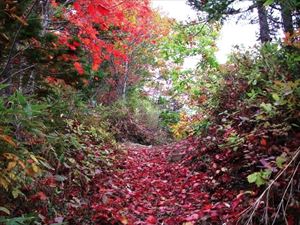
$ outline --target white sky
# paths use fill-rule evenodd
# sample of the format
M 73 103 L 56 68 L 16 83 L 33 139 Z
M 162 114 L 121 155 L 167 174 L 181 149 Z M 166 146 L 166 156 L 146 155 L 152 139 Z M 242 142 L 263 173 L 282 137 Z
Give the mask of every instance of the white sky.
M 219 50 L 216 55 L 219 62 L 221 63 L 225 63 L 228 55 L 231 51 L 232 47 L 235 45 L 243 45 L 246 47 L 253 46 L 256 42 L 256 36 L 257 26 L 244 23 L 242 24 L 236 24 L 234 20 L 226 22 L 221 30 L 219 40 L 217 41 L 217 45 Z M 164 12 L 170 17 L 174 18 L 180 21 L 184 21 L 189 19 L 189 18 L 193 19 L 197 18 L 196 16 L 196 12 L 186 5 L 186 0 L 152 0 L 152 6 L 155 8 L 160 8 Z M 189 61 L 190 64 L 194 64 L 196 62 Z

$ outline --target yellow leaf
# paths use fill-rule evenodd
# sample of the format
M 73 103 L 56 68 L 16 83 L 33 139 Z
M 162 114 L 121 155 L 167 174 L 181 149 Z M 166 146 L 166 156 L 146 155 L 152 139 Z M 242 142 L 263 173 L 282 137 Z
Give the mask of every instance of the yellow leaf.
M 15 14 L 10 15 L 17 20 L 24 26 L 28 26 L 28 24 L 24 19 L 20 17 Z
M 9 180 L 14 180 L 15 182 L 16 178 L 17 178 L 15 173 L 10 172 L 10 173 L 7 174 L 7 176 L 11 179 Z
M 10 215 L 10 212 L 7 208 L 0 206 L 0 211 L 6 213 L 8 215 Z
M 12 161 L 10 162 L 9 162 L 6 169 L 8 170 L 6 171 L 9 171 L 16 167 L 17 162 L 16 161 Z
M 0 186 L 1 186 L 6 190 L 8 190 L 9 183 L 8 179 L 2 176 L 1 178 L 0 176 Z
M 9 40 L 8 36 L 6 34 L 2 33 L 0 33 L 0 39 L 5 40 L 3 41 L 8 42 Z
M 30 155 L 31 159 L 37 163 L 39 163 L 39 162 L 35 156 L 31 154 Z
M 32 170 L 36 173 L 39 173 L 40 172 L 40 168 L 35 164 L 34 163 L 30 166 L 32 166 Z
M 29 169 L 28 167 L 25 171 L 26 173 L 26 174 L 33 177 L 41 172 L 40 166 L 39 168 L 34 162 Z

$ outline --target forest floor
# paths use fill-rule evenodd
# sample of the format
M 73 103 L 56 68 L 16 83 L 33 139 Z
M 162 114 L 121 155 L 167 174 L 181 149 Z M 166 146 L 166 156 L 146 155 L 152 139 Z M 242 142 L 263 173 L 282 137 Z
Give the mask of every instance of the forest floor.
M 93 209 L 96 211 L 94 220 L 99 222 L 105 220 L 109 224 L 181 224 L 186 225 L 201 224 L 218 224 L 219 219 L 225 220 L 229 220 L 231 216 L 236 216 L 235 209 L 241 200 L 241 194 L 233 190 L 229 190 L 222 192 L 223 188 L 219 188 L 220 193 L 213 191 L 213 186 L 219 186 L 223 181 L 219 182 L 217 177 L 222 173 L 221 179 L 226 183 L 229 178 L 226 174 L 227 168 L 222 168 L 216 172 L 216 177 L 210 176 L 209 168 L 204 169 L 192 167 L 190 163 L 193 157 L 189 152 L 194 152 L 196 144 L 192 139 L 161 146 L 146 146 L 135 144 L 126 144 L 122 146 L 126 156 L 119 162 L 118 167 L 113 173 L 99 176 L 95 181 L 98 185 L 99 191 L 93 200 L 94 202 Z M 216 165 L 212 163 L 212 169 L 216 169 Z

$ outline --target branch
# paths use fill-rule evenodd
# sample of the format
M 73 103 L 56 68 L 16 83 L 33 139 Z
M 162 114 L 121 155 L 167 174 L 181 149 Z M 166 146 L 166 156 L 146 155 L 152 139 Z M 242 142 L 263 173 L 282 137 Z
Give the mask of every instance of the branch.
M 254 5 L 249 6 L 247 9 L 243 10 L 240 9 L 236 10 L 232 8 L 228 9 L 230 10 L 225 11 L 225 14 L 228 15 L 235 15 L 247 12 L 252 10 L 257 7 L 257 4 L 252 4 Z
M 10 76 L 12 77 L 19 73 L 23 72 L 36 66 L 36 64 L 32 65 L 17 71 Z

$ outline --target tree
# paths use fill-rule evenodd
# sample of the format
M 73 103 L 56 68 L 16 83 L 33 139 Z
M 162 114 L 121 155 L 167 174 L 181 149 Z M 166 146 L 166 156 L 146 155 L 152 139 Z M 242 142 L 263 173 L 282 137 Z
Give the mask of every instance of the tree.
M 270 35 L 271 33 L 275 33 L 279 28 L 283 27 L 284 31 L 292 33 L 294 29 L 293 20 L 293 15 L 297 15 L 297 12 L 299 12 L 299 3 L 293 0 L 285 1 L 272 1 L 259 0 L 245 1 L 241 5 L 241 1 L 237 0 L 224 0 L 226 1 L 212 0 L 203 1 L 197 0 L 188 0 L 188 4 L 192 6 L 194 9 L 202 11 L 208 13 L 208 20 L 224 20 L 233 15 L 239 15 L 245 17 L 255 9 L 257 10 L 258 18 L 257 20 L 260 27 L 260 34 L 259 39 L 263 42 L 267 42 L 271 40 Z M 281 19 L 274 18 L 276 14 L 281 14 Z M 274 9 L 279 10 L 279 13 L 273 13 Z M 248 3 L 247 8 L 243 5 Z M 271 6 L 268 8 L 265 6 Z
M 54 7 L 62 12 L 59 20 L 67 20 L 67 25 L 57 33 L 59 38 L 60 45 L 72 54 L 65 53 L 65 60 L 71 59 L 78 74 L 82 77 L 88 78 L 90 84 L 94 82 L 96 87 L 96 93 L 103 102 L 109 103 L 121 97 L 125 98 L 127 89 L 139 80 L 139 76 L 142 70 L 147 64 L 140 61 L 144 56 L 140 54 L 153 46 L 155 46 L 159 39 L 167 33 L 167 27 L 165 22 L 150 7 L 148 0 L 138 1 L 130 0 L 126 1 L 116 0 L 97 1 L 85 0 L 77 0 L 67 6 L 53 2 Z M 74 51 L 78 56 L 73 58 Z
M 300 27 L 299 21 L 300 9 L 300 5 L 299 1 L 293 0 L 288 0 L 286 1 L 280 0 L 269 1 L 269 5 L 270 11 L 269 16 L 269 20 L 276 25 L 282 26 L 284 32 L 288 33 L 293 34 L 295 30 L 296 29 Z M 282 18 L 277 18 L 273 15 L 277 15 L 280 14 Z
M 160 65 L 159 72 L 156 71 L 147 84 L 147 88 L 153 92 L 158 101 L 166 100 L 167 109 L 178 110 L 184 105 L 191 105 L 192 97 L 198 90 L 198 84 L 203 77 L 198 75 L 195 71 L 198 70 L 195 68 L 188 68 L 183 67 L 185 61 L 190 59 L 192 57 L 197 56 L 198 63 L 197 66 L 199 71 L 214 70 L 219 66 L 215 57 L 215 53 L 217 49 L 215 43 L 219 33 L 219 24 L 199 24 L 187 25 L 175 23 L 169 35 L 163 38 L 159 46 L 159 51 L 156 55 L 156 60 Z
M 294 32 L 293 21 L 292 14 L 292 10 L 287 5 L 282 2 L 280 2 L 281 12 L 282 21 L 284 30 L 284 32 L 288 32 L 292 34 Z
M 157 45 L 164 36 L 168 34 L 169 26 L 170 26 L 169 19 L 163 18 L 156 12 L 152 11 L 150 15 L 142 20 L 138 18 L 132 17 L 131 20 L 136 22 L 135 36 L 130 36 L 128 35 L 121 38 L 115 43 L 115 46 L 121 49 L 126 47 L 126 57 L 120 57 L 120 55 L 116 55 L 114 51 L 106 51 L 107 57 L 100 66 L 98 70 L 103 72 L 106 74 L 101 79 L 96 82 L 94 80 L 96 91 L 95 97 L 97 96 L 98 101 L 109 104 L 120 98 L 126 100 L 126 96 L 129 89 L 140 82 L 142 82 L 146 75 L 150 76 L 149 69 L 154 60 L 154 53 Z
M 126 59 L 126 51 L 128 46 L 124 45 L 124 39 L 128 40 L 137 38 L 136 40 L 140 41 L 141 39 L 136 37 L 140 36 L 140 32 L 148 32 L 143 28 L 144 22 L 152 15 L 148 0 L 139 1 L 137 2 L 132 0 L 124 1 L 116 0 L 104 1 L 78 0 L 68 7 L 64 9 L 64 15 L 70 24 L 70 26 L 61 31 L 59 35 L 60 39 L 60 43 L 72 49 L 78 48 L 79 46 L 85 49 L 91 56 L 93 70 L 97 70 L 102 62 L 104 60 L 108 60 L 111 54 L 120 59 Z M 74 43 L 74 37 L 75 37 L 79 40 Z M 119 44 L 123 41 L 123 45 Z
M 264 2 L 260 0 L 258 0 L 254 3 L 256 3 L 256 8 L 257 8 L 259 24 L 260 34 L 260 38 L 259 38 L 262 43 L 268 42 L 271 41 L 270 32 L 270 30 L 268 20 L 267 11 L 264 5 Z
M 16 1 L 4 0 L 0 2 L 0 58 L 0 82 L 7 84 L 8 88 L 4 89 L 8 95 L 10 93 L 15 89 L 19 89 L 19 91 L 27 92 L 33 92 L 37 78 L 39 75 L 39 66 L 36 62 L 44 60 L 44 57 L 36 57 L 33 53 L 32 49 L 42 49 L 42 43 L 48 42 L 45 39 L 48 24 L 44 22 L 48 20 L 48 9 L 49 1 L 26 0 L 22 1 Z M 36 58 L 34 63 L 31 59 L 35 57 Z

